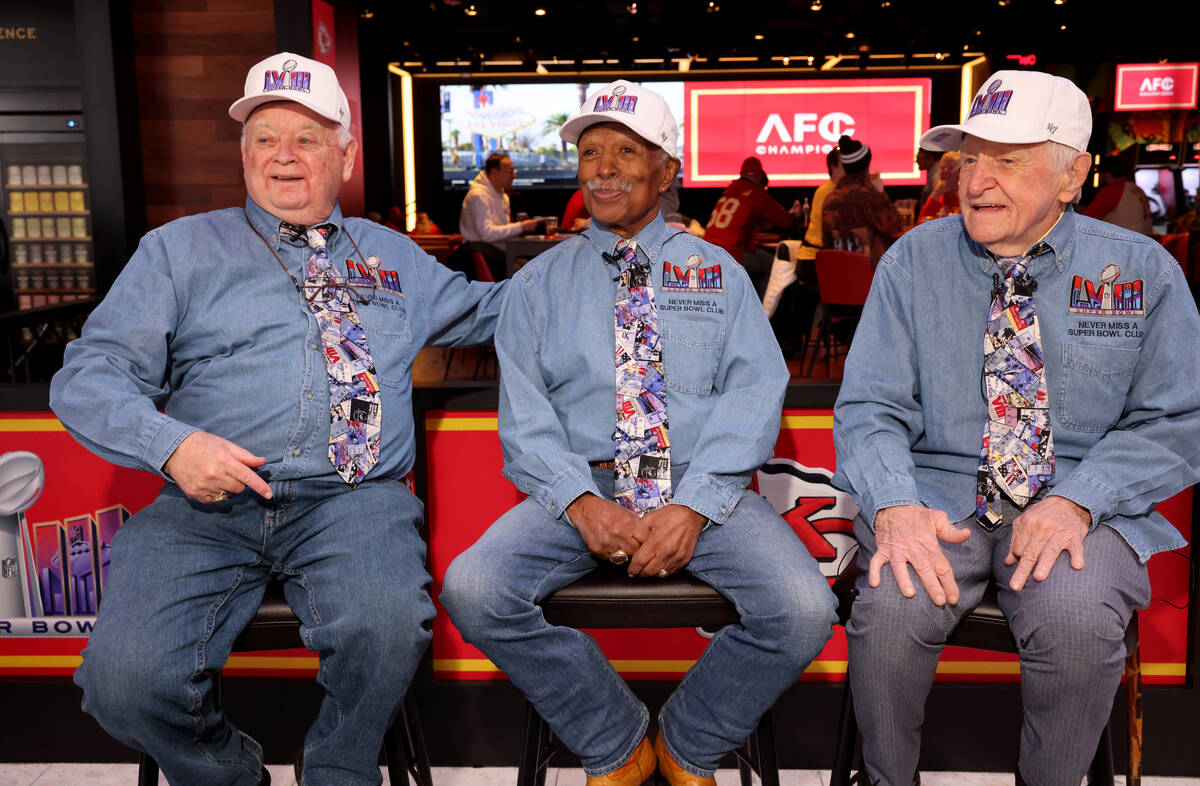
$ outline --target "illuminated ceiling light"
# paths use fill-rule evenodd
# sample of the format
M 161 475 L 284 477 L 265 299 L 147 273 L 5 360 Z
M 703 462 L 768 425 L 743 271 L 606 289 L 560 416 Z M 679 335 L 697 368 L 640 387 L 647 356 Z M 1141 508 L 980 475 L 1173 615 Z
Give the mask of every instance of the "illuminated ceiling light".
M 709 0 L 706 10 L 709 13 L 715 13 L 720 11 L 720 7 L 716 4 L 715 0 Z
M 1060 30 L 1062 31 L 1066 31 L 1067 27 L 1064 23 L 1063 25 L 1060 26 Z
M 964 44 L 963 47 L 963 51 L 965 52 L 969 50 L 969 46 L 968 44 Z
M 941 52 L 937 52 L 936 54 L 935 52 L 935 58 L 940 61 L 941 60 L 945 59 L 946 55 L 947 54 Z
M 855 38 L 855 34 L 853 31 L 849 31 L 845 34 L 845 38 L 849 39 L 853 39 Z
M 821 0 L 813 0 L 810 6 L 810 10 L 815 12 L 819 12 L 822 8 Z
M 790 63 L 790 58 L 786 56 L 785 55 L 782 59 L 782 64 L 787 67 Z
M 374 17 L 374 13 L 368 8 L 364 8 L 360 13 L 360 18 L 365 19 L 371 19 Z
M 814 57 L 810 55 L 807 59 L 807 65 L 812 66 L 814 63 Z
M 547 11 L 543 8 L 538 8 L 534 10 L 534 16 L 545 16 Z
M 881 8 L 887 8 L 891 6 L 891 4 L 890 0 L 883 0 L 880 5 Z
M 469 16 L 476 16 L 478 12 L 475 5 L 471 3 L 465 10 L 464 8 L 464 13 Z
M 756 34 L 753 36 L 754 40 L 759 41 L 764 40 L 764 35 L 762 34 Z
M 631 39 L 632 42 L 636 43 L 640 41 L 640 38 L 637 36 L 633 36 Z
M 1010 4 L 1011 0 L 998 0 L 998 5 L 1002 7 L 1008 6 Z
M 629 14 L 634 15 L 638 13 L 638 6 L 637 2 L 632 2 L 627 5 L 626 9 Z

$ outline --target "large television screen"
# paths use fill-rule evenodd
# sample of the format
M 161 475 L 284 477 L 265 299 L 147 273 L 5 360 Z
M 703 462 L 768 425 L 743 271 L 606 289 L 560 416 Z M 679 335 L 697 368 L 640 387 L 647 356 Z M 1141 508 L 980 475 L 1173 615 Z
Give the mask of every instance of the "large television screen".
M 483 85 L 447 84 L 440 87 L 441 149 L 443 184 L 446 188 L 466 188 L 482 167 L 487 156 L 494 151 L 507 152 L 517 170 L 513 185 L 519 189 L 545 187 L 576 188 L 576 147 L 561 141 L 557 129 L 580 107 L 587 96 L 607 82 L 492 84 Z M 665 98 L 677 120 L 683 119 L 683 82 L 656 82 L 643 83 Z
M 872 167 L 888 185 L 923 185 L 925 177 L 913 160 L 921 133 L 929 127 L 931 82 L 930 78 L 879 78 L 863 79 L 723 81 L 650 81 L 642 83 L 664 97 L 679 123 L 683 186 L 688 187 L 723 187 L 738 176 L 741 161 L 751 154 L 760 158 L 773 186 L 815 186 L 827 180 L 825 156 L 843 133 L 865 142 L 872 149 Z M 575 147 L 560 140 L 557 130 L 590 94 L 608 82 L 542 83 L 444 84 L 440 86 L 440 128 L 443 187 L 465 190 L 491 152 L 503 151 L 511 157 L 517 170 L 514 185 L 518 188 L 574 188 L 577 162 Z

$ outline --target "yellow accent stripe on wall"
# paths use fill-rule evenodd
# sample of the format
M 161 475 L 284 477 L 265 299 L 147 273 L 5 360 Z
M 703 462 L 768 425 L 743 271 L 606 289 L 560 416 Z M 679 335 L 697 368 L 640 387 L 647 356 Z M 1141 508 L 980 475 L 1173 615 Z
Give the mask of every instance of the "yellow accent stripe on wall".
M 425 425 L 428 431 L 498 431 L 498 417 L 427 416 Z M 791 415 L 782 417 L 781 426 L 787 429 L 831 429 L 833 425 L 833 415 Z
M 310 656 L 284 657 L 276 656 L 251 656 L 234 654 L 230 656 L 225 667 L 285 670 L 293 671 L 298 670 L 313 670 L 319 668 L 319 659 L 316 655 Z
M 781 427 L 787 429 L 832 429 L 833 425 L 833 415 L 785 415 L 782 419 Z
M 82 662 L 82 657 L 78 655 L 11 655 L 9 656 L 0 656 L 0 670 L 8 668 L 63 668 L 76 669 Z
M 498 430 L 498 417 L 441 417 L 427 416 L 425 424 L 428 431 L 487 431 L 494 432 Z
M 0 418 L 0 432 L 62 432 L 66 429 L 57 418 Z

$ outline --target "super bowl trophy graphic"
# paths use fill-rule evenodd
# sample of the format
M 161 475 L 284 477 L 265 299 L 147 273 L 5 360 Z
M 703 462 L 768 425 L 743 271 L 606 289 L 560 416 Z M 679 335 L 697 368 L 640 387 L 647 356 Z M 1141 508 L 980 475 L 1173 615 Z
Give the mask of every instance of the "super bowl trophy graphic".
M 45 477 L 42 462 L 37 455 L 22 450 L 0 454 L 0 620 L 42 616 L 41 598 L 37 590 L 36 564 L 33 558 L 32 545 L 25 535 L 25 513 L 36 501 L 44 486 Z

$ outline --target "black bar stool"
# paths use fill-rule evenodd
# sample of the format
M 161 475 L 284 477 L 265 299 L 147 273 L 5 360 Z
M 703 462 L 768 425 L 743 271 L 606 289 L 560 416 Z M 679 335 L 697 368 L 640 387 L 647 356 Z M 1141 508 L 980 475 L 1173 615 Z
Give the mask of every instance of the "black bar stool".
M 997 590 L 993 585 L 985 593 L 979 605 L 962 619 L 947 641 L 951 645 L 1001 652 L 1017 653 L 1018 649 L 997 599 Z M 1129 708 L 1129 765 L 1128 786 L 1140 786 L 1141 755 L 1142 703 L 1140 655 L 1138 644 L 1138 616 L 1135 611 L 1126 629 L 1125 642 L 1127 653 L 1124 684 Z M 858 735 L 850 681 L 847 676 L 835 751 L 835 758 L 829 786 L 849 786 Z M 1092 786 L 1113 786 L 1114 780 L 1110 725 L 1104 729 L 1088 773 L 1088 783 Z M 840 623 L 845 625 L 850 616 L 852 604 L 857 595 L 855 581 L 861 572 L 856 559 L 851 559 L 835 581 L 833 588 L 839 602 L 838 613 Z
M 710 586 L 684 571 L 663 579 L 630 579 L 624 570 L 604 566 L 544 599 L 542 606 L 544 618 L 553 625 L 581 628 L 699 628 L 714 630 L 740 621 L 732 603 Z M 779 778 L 771 716 L 769 709 L 744 746 L 736 751 L 742 786 L 750 786 L 753 774 L 757 774 L 763 786 L 778 786 Z M 527 701 L 524 741 L 518 772 L 518 786 L 544 786 L 547 767 L 553 754 L 553 738 L 550 728 Z
M 414 786 L 432 786 L 430 764 L 416 703 L 411 692 L 406 697 L 397 716 L 385 734 L 383 750 L 388 769 L 390 786 L 409 786 L 409 777 Z M 299 633 L 300 622 L 286 602 L 281 582 L 271 581 L 268 586 L 266 593 L 254 618 L 241 634 L 232 648 L 233 652 L 292 649 L 304 646 Z M 157 786 L 159 779 L 159 768 L 154 759 L 143 752 L 139 759 L 138 786 Z M 220 707 L 222 682 L 219 670 L 212 670 L 214 699 Z

